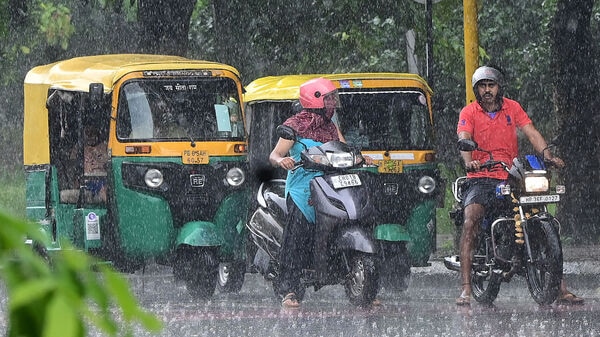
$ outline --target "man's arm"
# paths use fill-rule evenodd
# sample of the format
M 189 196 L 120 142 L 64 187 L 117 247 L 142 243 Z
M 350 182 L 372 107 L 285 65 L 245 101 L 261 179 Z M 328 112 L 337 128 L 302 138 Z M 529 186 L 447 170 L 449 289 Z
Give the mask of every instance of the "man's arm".
M 464 164 L 467 169 L 478 170 L 480 165 L 479 161 L 473 161 L 472 156 L 472 152 L 464 151 L 460 151 Z M 459 141 L 461 139 L 472 139 L 472 135 L 470 133 L 465 131 L 461 131 L 458 134 Z
M 538 130 L 531 123 L 522 127 L 521 130 L 527 137 L 530 142 L 536 151 L 542 154 L 545 159 L 550 161 L 559 167 L 563 167 L 565 165 L 563 161 L 559 157 L 554 157 L 550 150 L 548 149 L 548 145 L 544 138 Z

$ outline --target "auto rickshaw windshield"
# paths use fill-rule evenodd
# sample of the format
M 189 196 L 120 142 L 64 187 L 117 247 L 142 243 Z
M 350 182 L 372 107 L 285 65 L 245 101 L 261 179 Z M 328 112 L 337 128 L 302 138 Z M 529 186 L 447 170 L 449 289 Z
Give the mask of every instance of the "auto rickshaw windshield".
M 124 84 L 120 92 L 117 115 L 117 136 L 120 141 L 172 141 L 185 139 L 204 140 L 240 138 L 244 137 L 244 129 L 237 90 L 233 80 L 225 78 L 195 79 L 141 79 L 131 80 Z

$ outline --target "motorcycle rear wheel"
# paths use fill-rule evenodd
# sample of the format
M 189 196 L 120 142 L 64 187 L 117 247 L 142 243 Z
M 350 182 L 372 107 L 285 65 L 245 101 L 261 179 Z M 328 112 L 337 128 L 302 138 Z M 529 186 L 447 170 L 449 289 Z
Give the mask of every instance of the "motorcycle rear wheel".
M 350 270 L 344 285 L 346 294 L 353 305 L 360 306 L 367 306 L 372 304 L 379 290 L 379 272 L 377 266 L 375 257 L 372 255 L 358 252 L 352 255 L 349 262 Z
M 547 221 L 541 221 L 537 224 L 527 226 L 527 232 L 531 249 L 532 257 L 532 261 L 527 261 L 526 266 L 527 273 L 526 278 L 530 293 L 535 302 L 541 305 L 550 305 L 555 301 L 559 294 L 559 289 L 563 271 L 563 262 L 562 249 L 559 236 L 553 225 Z

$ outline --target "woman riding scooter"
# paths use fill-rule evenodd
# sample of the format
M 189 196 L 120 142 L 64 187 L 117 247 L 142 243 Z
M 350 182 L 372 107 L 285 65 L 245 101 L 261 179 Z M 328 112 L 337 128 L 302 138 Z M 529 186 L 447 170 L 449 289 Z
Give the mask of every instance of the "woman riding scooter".
M 299 307 L 304 294 L 304 287 L 300 281 L 302 270 L 309 265 L 311 257 L 310 250 L 313 227 L 315 223 L 315 210 L 309 203 L 310 190 L 309 183 L 315 176 L 322 175 L 322 172 L 307 171 L 300 167 L 291 172 L 305 147 L 299 142 L 280 138 L 269 156 L 271 165 L 289 170 L 286 181 L 286 193 L 288 212 L 287 222 L 283 234 L 283 240 L 280 255 L 280 275 L 276 289 L 283 298 L 282 306 L 286 308 L 295 308 Z M 329 79 L 317 78 L 308 81 L 300 86 L 300 95 L 299 99 L 303 109 L 295 115 L 287 119 L 283 124 L 294 129 L 299 140 L 308 147 L 317 146 L 329 141 L 338 140 L 345 142 L 344 138 L 337 126 L 331 120 L 339 103 L 337 89 Z M 316 255 L 314 264 L 325 263 L 320 257 Z M 370 164 L 372 159 L 365 156 L 365 163 Z

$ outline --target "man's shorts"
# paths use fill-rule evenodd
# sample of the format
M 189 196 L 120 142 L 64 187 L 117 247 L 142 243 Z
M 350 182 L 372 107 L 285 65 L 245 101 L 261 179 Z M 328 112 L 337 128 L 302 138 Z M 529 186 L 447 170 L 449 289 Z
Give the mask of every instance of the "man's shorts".
M 505 201 L 496 197 L 496 186 L 504 180 L 489 178 L 470 178 L 462 185 L 463 193 L 463 206 L 465 207 L 471 204 L 478 204 L 482 205 L 487 209 L 491 207 L 496 207 L 505 203 Z

